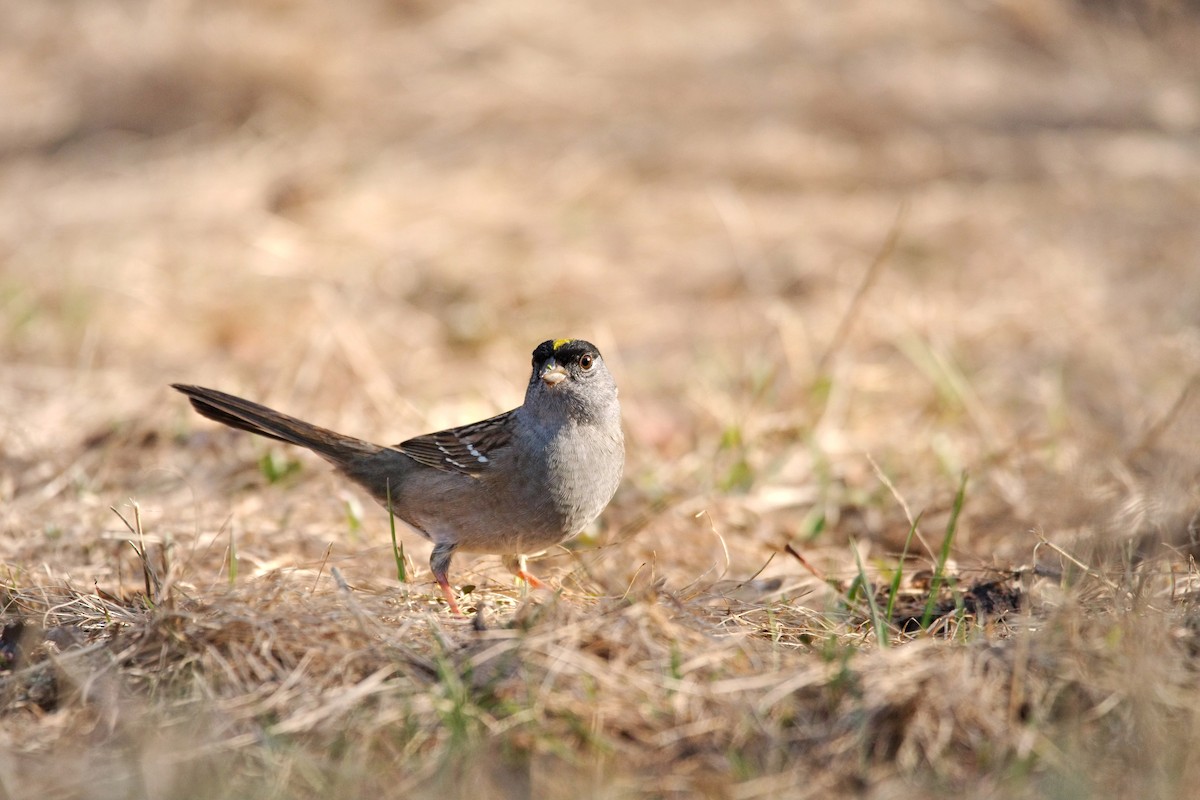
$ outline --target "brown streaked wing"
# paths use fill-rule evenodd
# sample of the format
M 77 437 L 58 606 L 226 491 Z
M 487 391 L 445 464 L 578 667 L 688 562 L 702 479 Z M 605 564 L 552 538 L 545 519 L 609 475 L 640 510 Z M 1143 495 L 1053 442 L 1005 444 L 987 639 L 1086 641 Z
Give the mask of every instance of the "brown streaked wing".
M 477 477 L 491 466 L 493 453 L 507 445 L 510 439 L 509 418 L 515 413 L 515 409 L 482 421 L 463 426 L 423 435 L 405 441 L 394 447 L 420 463 L 436 469 Z

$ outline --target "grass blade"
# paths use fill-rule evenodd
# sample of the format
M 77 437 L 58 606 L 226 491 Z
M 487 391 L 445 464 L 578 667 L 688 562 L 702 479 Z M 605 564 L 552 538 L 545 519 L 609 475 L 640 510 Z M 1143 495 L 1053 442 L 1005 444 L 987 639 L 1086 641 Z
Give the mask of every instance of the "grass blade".
M 386 493 L 387 509 L 389 516 L 390 530 L 393 556 L 395 561 L 397 578 L 402 583 L 407 583 L 407 578 L 405 558 L 403 543 L 398 543 L 397 539 L 395 517 L 391 497 L 389 479 L 386 485 Z
M 230 587 L 236 586 L 238 575 L 238 559 L 236 541 L 232 526 L 229 532 L 229 563 L 228 580 Z
M 911 542 L 924 512 L 922 511 L 914 518 L 904 544 L 897 568 L 893 576 L 889 589 L 889 593 L 885 616 L 888 621 L 892 620 L 895 600 L 901 583 L 904 565 Z
M 890 634 L 887 628 L 887 621 L 882 617 L 874 596 L 874 592 L 870 583 L 867 578 L 856 543 L 851 538 L 850 546 L 854 556 L 858 572 L 858 582 L 862 587 L 867 600 L 870 619 L 879 646 L 884 649 L 890 647 Z
M 961 478 L 960 485 L 955 498 L 951 514 L 930 585 L 929 595 L 927 599 L 920 626 L 926 630 L 931 622 L 939 591 L 945 579 L 945 565 L 948 560 L 959 517 L 965 500 L 965 492 L 967 484 L 967 474 L 964 470 Z

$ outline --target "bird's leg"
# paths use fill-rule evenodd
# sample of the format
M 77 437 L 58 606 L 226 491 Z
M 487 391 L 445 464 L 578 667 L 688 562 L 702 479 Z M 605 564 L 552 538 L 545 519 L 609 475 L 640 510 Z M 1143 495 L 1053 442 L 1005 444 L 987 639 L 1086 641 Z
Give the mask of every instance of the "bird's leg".
M 527 571 L 526 556 L 522 555 L 504 555 L 502 559 L 504 566 L 513 574 L 522 580 L 532 588 L 539 589 L 543 589 L 548 588 L 545 583 L 541 581 Z
M 451 611 L 455 616 L 462 616 L 448 579 L 448 572 L 453 553 L 456 548 L 454 544 L 442 542 L 435 545 L 431 554 L 430 563 L 431 570 L 436 581 L 441 589 Z

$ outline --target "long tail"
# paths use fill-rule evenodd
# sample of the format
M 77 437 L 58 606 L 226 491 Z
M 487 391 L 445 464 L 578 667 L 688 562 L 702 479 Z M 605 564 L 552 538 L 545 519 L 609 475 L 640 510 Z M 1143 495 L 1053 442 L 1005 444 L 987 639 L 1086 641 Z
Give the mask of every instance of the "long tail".
M 245 399 L 212 389 L 190 385 L 172 384 L 172 387 L 186 395 L 197 412 L 203 416 L 231 427 L 310 449 L 336 466 L 344 468 L 365 456 L 373 455 L 384 449 L 377 445 L 316 426 Z

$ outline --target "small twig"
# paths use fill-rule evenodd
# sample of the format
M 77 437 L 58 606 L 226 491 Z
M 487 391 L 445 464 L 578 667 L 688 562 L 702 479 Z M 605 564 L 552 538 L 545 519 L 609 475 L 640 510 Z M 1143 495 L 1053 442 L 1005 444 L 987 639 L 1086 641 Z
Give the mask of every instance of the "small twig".
M 142 568 L 146 600 L 153 605 L 159 601 L 158 593 L 161 583 L 149 559 L 140 516 L 140 509 L 137 503 L 133 501 L 132 506 L 134 510 L 134 523 L 130 523 L 115 507 L 110 506 L 110 508 L 134 535 L 138 541 L 129 540 L 128 542 L 139 558 Z
M 909 204 L 907 198 L 901 202 L 891 227 L 874 259 L 866 271 L 836 329 L 825 351 L 817 362 L 816 374 L 824 376 L 831 361 L 845 343 L 851 329 L 859 314 L 866 295 L 881 273 L 882 269 L 895 249 L 908 210 Z
M 1149 427 L 1139 442 L 1126 454 L 1126 460 L 1142 454 L 1156 444 L 1158 440 L 1166 430 L 1177 418 L 1195 389 L 1200 385 L 1200 373 L 1194 373 L 1184 386 L 1173 404 L 1161 418 Z
M 920 515 L 914 516 L 906 501 L 892 482 L 869 453 L 864 454 L 872 467 L 877 477 L 889 490 L 901 507 L 911 528 L 910 536 L 914 535 L 930 555 L 931 559 L 936 559 L 935 553 L 921 533 L 918 526 Z
M 798 551 L 789 543 L 785 545 L 785 551 L 798 560 L 803 567 L 815 577 L 823 582 L 828 582 L 827 578 L 816 568 Z
M 740 587 L 745 586 L 753 581 L 768 567 L 777 553 L 772 552 L 767 560 L 757 571 L 747 578 L 737 584 Z
M 633 576 L 630 579 L 625 590 L 620 599 L 622 601 L 627 600 L 642 570 L 647 567 L 647 563 L 642 563 L 635 571 Z
M 325 552 L 312 587 L 309 594 L 313 594 L 316 590 L 325 567 L 331 554 L 333 544 L 331 541 Z
M 713 519 L 706 509 L 703 509 L 694 516 L 697 518 L 703 515 L 709 520 L 710 530 L 717 539 L 721 546 L 724 556 L 724 566 L 715 580 L 722 580 L 728 572 L 731 561 L 731 559 L 727 544 L 723 536 L 717 530 Z M 759 572 L 763 571 L 760 568 Z
M 1060 547 L 1047 540 L 1040 530 L 1036 534 L 1040 540 L 1034 549 L 1034 558 L 1036 562 L 1037 549 L 1043 545 L 1057 553 L 1062 557 L 1082 570 L 1089 576 L 1099 579 L 1110 589 L 1115 590 L 1119 588 L 1117 584 L 1107 578 L 1104 572 L 1092 568 L 1076 558 Z

